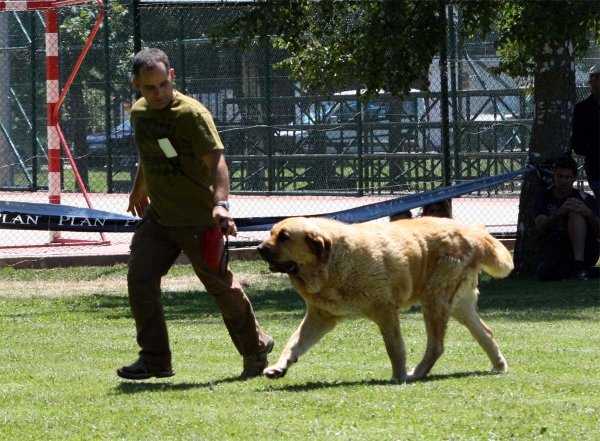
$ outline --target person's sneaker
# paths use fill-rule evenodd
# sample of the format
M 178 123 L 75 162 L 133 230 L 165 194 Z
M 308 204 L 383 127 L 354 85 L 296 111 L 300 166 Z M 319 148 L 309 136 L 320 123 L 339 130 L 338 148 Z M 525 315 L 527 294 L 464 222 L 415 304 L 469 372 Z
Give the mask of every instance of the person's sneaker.
M 263 375 L 263 370 L 267 367 L 268 363 L 268 354 L 272 352 L 274 346 L 274 342 L 273 338 L 269 337 L 269 341 L 263 351 L 255 354 L 249 355 L 243 357 L 243 371 L 240 376 L 241 379 L 247 379 L 257 377 Z
M 569 280 L 573 280 L 584 281 L 592 279 L 598 279 L 600 276 L 600 267 L 594 266 L 589 267 L 583 267 L 575 269 Z
M 569 278 L 569 280 L 573 280 L 584 281 L 589 279 L 589 276 L 587 271 L 584 267 L 579 269 L 575 270 Z
M 596 266 L 591 266 L 586 269 L 587 273 L 589 279 L 596 279 L 600 278 L 600 267 Z
M 139 359 L 130 366 L 124 366 L 117 369 L 117 375 L 122 378 L 133 380 L 141 380 L 148 379 L 153 377 L 160 378 L 173 377 L 175 373 L 172 367 L 161 367 L 152 365 L 140 359 Z

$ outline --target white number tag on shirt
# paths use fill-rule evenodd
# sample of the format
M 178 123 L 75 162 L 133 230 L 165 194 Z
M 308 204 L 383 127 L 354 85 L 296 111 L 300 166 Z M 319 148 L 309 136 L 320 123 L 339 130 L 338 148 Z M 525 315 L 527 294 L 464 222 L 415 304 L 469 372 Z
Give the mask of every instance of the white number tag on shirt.
M 170 142 L 168 138 L 162 138 L 164 139 L 159 139 L 158 142 L 159 146 L 164 153 L 167 158 L 172 158 L 178 156 L 177 152 L 176 151 Z

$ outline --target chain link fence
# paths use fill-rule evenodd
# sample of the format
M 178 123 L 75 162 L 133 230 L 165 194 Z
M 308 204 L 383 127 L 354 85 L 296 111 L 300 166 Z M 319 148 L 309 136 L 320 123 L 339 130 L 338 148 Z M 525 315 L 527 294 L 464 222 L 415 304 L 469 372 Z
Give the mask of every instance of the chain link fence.
M 272 65 L 286 56 L 285 52 L 256 45 L 246 52 L 211 45 L 206 35 L 210 27 L 240 13 L 240 8 L 201 6 L 188 1 L 186 7 L 161 6 L 152 2 L 106 1 L 103 23 L 64 98 L 60 112 L 60 123 L 73 163 L 62 147 L 59 172 L 61 204 L 86 207 L 86 195 L 94 209 L 124 213 L 137 166 L 137 153 L 128 116 L 137 95 L 131 84 L 130 63 L 136 47 L 159 47 L 169 55 L 176 74 L 176 89 L 201 101 L 212 112 L 226 150 L 231 179 L 232 214 L 236 217 L 314 214 L 336 211 L 522 168 L 526 162 L 534 104 L 518 79 L 493 74 L 491 68 L 499 63 L 491 40 L 467 41 L 460 40 L 461 12 L 450 7 L 448 20 L 447 103 L 443 100 L 440 57 L 433 60 L 429 72 L 430 90 L 413 89 L 407 97 L 395 98 L 383 92 L 371 102 L 360 102 L 361 85 L 351 84 L 327 97 L 309 91 Z M 48 47 L 45 11 L 0 11 L 0 189 L 2 200 L 47 203 L 49 177 L 48 124 L 48 51 L 57 52 L 60 89 L 67 83 L 99 12 L 95 2 L 59 8 L 57 47 Z M 454 200 L 453 216 L 461 222 L 484 222 L 492 232 L 507 234 L 516 232 L 520 183 L 518 179 Z M 33 246 L 56 241 L 47 232 L 2 230 L 2 246 Z M 577 67 L 578 100 L 588 95 L 587 70 L 600 56 L 595 45 Z M 129 234 L 62 233 L 61 237 L 73 241 L 130 242 Z M 259 233 L 239 238 L 243 241 L 259 238 Z M 448 143 L 444 143 L 442 133 L 447 122 Z M 447 106 L 449 118 L 443 121 L 443 106 Z

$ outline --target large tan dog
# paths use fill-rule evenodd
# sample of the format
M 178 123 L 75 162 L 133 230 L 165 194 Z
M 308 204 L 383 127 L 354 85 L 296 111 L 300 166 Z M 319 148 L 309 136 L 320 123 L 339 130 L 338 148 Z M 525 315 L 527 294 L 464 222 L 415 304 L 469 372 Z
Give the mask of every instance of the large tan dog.
M 294 287 L 306 301 L 307 313 L 299 327 L 290 338 L 277 363 L 264 369 L 264 375 L 269 378 L 283 377 L 292 364 L 344 318 L 352 316 L 370 319 L 379 326 L 392 365 L 393 381 L 410 381 L 424 377 L 443 353 L 445 332 L 450 316 L 465 325 L 489 357 L 495 372 L 507 371 L 508 366 L 490 330 L 480 318 L 476 310 L 478 277 L 480 267 L 494 277 L 506 277 L 513 268 L 512 258 L 507 249 L 481 226 L 464 226 L 450 219 L 424 218 L 389 222 L 351 225 L 332 220 L 319 218 L 289 218 L 272 227 L 270 238 L 257 247 L 261 257 L 268 262 L 271 271 L 287 273 Z M 420 363 L 409 373 L 406 369 L 406 353 L 400 329 L 398 310 L 407 308 L 416 303 L 421 304 L 427 333 L 426 353 Z

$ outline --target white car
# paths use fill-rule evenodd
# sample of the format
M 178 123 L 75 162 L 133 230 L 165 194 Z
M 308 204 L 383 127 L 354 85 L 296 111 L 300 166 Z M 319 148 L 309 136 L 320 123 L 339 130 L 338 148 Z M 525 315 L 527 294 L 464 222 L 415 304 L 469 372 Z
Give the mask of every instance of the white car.
M 392 98 L 391 94 L 380 92 L 378 99 L 358 104 L 355 90 L 336 93 L 329 99 L 317 100 L 304 100 L 295 106 L 296 117 L 294 121 L 276 131 L 276 152 L 283 153 L 344 154 L 357 154 L 360 142 L 358 129 L 362 127 L 362 153 L 386 153 L 398 146 L 390 146 L 390 130 L 398 129 L 399 137 L 396 144 L 400 145 L 408 139 L 412 142 L 417 142 L 418 132 L 416 128 L 420 117 L 424 112 L 424 99 L 420 97 L 409 98 L 402 100 Z M 414 89 L 410 92 L 420 92 Z

